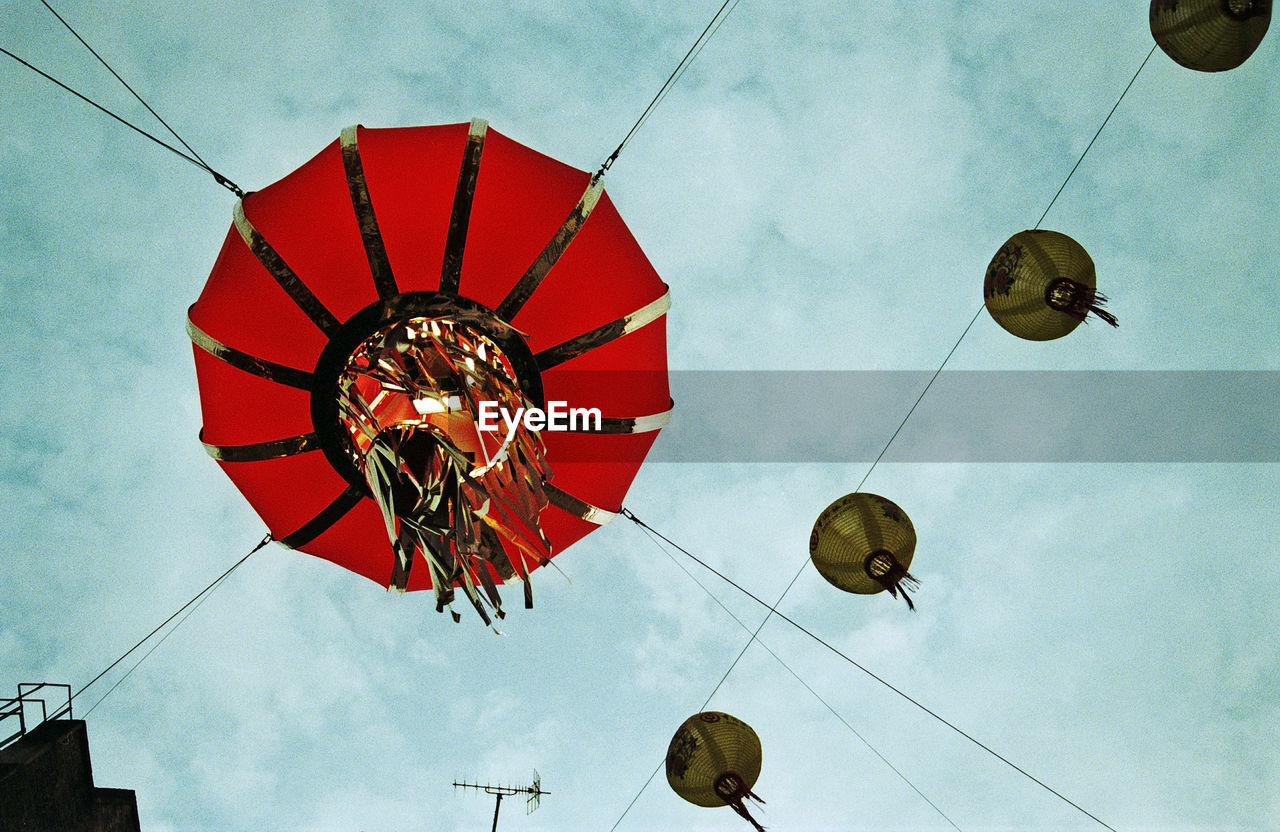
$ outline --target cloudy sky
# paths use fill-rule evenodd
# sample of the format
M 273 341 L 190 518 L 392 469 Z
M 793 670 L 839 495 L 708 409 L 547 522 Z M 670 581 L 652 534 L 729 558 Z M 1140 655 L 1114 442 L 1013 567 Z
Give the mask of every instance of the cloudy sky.
M 918 531 L 916 614 L 886 596 L 845 596 L 807 569 L 780 609 L 1120 830 L 1262 830 L 1280 828 L 1280 572 L 1275 389 L 1279 369 L 1280 51 L 1274 34 L 1234 73 L 1199 76 L 1156 53 L 1044 223 L 1088 248 L 1121 328 L 1090 325 L 1055 343 L 1019 342 L 983 314 L 955 352 L 946 374 L 919 414 L 937 433 L 875 469 L 865 487 L 903 506 Z M 669 339 L 678 409 L 626 501 L 636 514 L 771 601 L 805 562 L 809 528 L 822 508 L 860 483 L 872 457 L 980 306 L 983 269 L 1007 237 L 1034 224 L 1151 46 L 1146 4 L 974 0 L 781 4 L 744 0 L 611 169 L 607 190 L 672 293 Z M 685 559 L 675 561 L 623 520 L 592 534 L 535 577 L 535 610 L 513 610 L 498 637 L 470 616 L 456 626 L 424 595 L 395 596 L 328 563 L 272 545 L 249 560 L 87 718 L 98 784 L 136 789 L 144 830 L 471 830 L 489 828 L 492 800 L 451 789 L 454 778 L 526 783 L 536 766 L 549 793 L 535 814 L 504 802 L 503 830 L 739 830 L 737 816 L 682 803 L 659 777 L 640 793 L 680 722 L 699 709 L 747 638 L 763 611 Z M 229 226 L 233 197 L 208 177 L 5 58 L 0 153 L 0 498 L 5 503 L 0 618 L 0 684 L 46 679 L 79 687 L 251 548 L 266 528 L 196 441 L 201 419 L 185 322 Z M 594 169 L 615 146 L 717 7 L 718 2 L 184 3 L 64 0 L 57 7 L 210 163 L 250 190 L 282 178 L 353 124 L 396 126 L 488 119 L 494 129 L 581 169 Z M 953 829 L 796 679 L 797 675 L 961 829 L 1092 830 L 1102 828 L 776 620 L 761 635 L 770 652 L 753 646 L 710 703 L 752 724 L 764 743 L 760 819 L 772 830 Z M 36 0 L 3 0 L 0 44 L 145 126 L 155 123 Z M 1036 453 L 1040 419 L 1071 428 L 1075 450 Z M 802 420 L 859 429 L 795 442 Z M 83 716 L 133 660 L 75 701 Z M 734 392 L 768 383 L 769 403 Z

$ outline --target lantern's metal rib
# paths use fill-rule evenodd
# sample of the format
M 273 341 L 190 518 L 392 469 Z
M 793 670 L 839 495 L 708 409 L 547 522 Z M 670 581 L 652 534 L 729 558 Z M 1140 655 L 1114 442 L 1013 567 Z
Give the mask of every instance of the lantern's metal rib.
M 295 436 L 252 444 L 228 446 L 211 444 L 201 441 L 207 453 L 216 460 L 229 463 L 252 462 L 283 458 L 319 450 L 321 446 L 318 436 L 312 432 Z
M 308 522 L 292 533 L 278 541 L 288 548 L 296 549 L 308 544 L 335 524 L 364 498 L 363 492 L 355 486 L 348 486 L 337 498 Z
M 599 429 L 587 427 L 592 420 L 583 418 L 579 423 L 576 419 L 566 432 L 577 433 L 606 434 L 618 435 L 627 434 L 635 434 L 656 431 L 666 427 L 671 418 L 672 408 L 663 412 L 640 417 L 601 417 Z
M 540 370 L 544 371 L 563 363 L 632 332 L 662 317 L 670 308 L 670 294 L 668 290 L 661 297 L 637 311 L 555 346 L 542 351 L 534 356 L 536 362 Z
M 606 525 L 618 516 L 618 512 L 613 512 L 591 504 L 566 492 L 550 483 L 544 483 L 543 488 L 549 503 L 571 514 L 598 526 Z
M 327 337 L 332 337 L 341 325 L 338 319 L 327 309 L 246 217 L 242 200 L 237 200 L 233 210 L 234 224 L 251 252 L 304 313 Z
M 194 345 L 227 364 L 249 373 L 277 383 L 307 391 L 312 391 L 315 380 L 312 373 L 256 357 L 224 344 L 203 331 L 188 317 L 187 332 Z
M 598 175 L 592 177 L 586 190 L 556 233 L 536 259 L 495 310 L 498 317 L 509 322 L 516 316 L 576 236 L 593 210 L 603 192 L 603 178 Z
M 488 124 L 484 119 L 473 119 L 470 125 L 455 194 L 444 254 L 439 291 L 455 294 L 459 291 L 461 269 L 471 210 L 474 197 L 485 136 Z
M 380 231 L 369 192 L 358 145 L 358 124 L 343 128 L 340 135 L 341 154 L 352 203 L 368 261 L 373 282 L 380 299 L 386 300 L 399 294 L 398 289 Z

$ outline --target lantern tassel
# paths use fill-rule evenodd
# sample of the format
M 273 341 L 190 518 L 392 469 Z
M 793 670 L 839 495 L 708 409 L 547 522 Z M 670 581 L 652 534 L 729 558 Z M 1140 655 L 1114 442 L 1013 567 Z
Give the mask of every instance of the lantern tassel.
M 372 494 L 381 509 L 395 555 L 391 580 L 393 589 L 407 590 L 410 569 L 419 552 L 427 563 L 439 611 L 450 609 L 458 589 L 488 626 L 505 616 L 497 585 L 517 575 L 523 581 L 525 606 L 533 605 L 525 557 L 539 564 L 548 561 L 552 545 L 540 527 L 540 513 L 548 502 L 544 487 L 551 475 L 540 436 L 521 428 L 512 431 L 496 445 L 479 432 L 476 421 L 481 401 L 493 401 L 508 412 L 529 406 L 502 351 L 480 333 L 489 322 L 457 309 L 447 318 L 413 320 L 389 329 L 378 340 L 365 342 L 353 355 L 339 381 L 339 413 L 351 436 L 353 460 L 363 469 Z
M 909 573 L 896 558 L 892 558 L 892 565 L 888 573 L 882 576 L 872 575 L 875 580 L 895 598 L 899 597 L 899 592 L 911 612 L 915 612 L 915 606 L 907 591 L 908 588 L 916 592 L 920 585 L 919 579 Z
M 1118 327 L 1118 318 L 1103 306 L 1108 302 L 1108 298 L 1101 293 L 1095 291 L 1091 300 L 1088 306 L 1088 310 L 1108 324 L 1114 327 Z
M 759 832 L 766 832 L 765 828 L 751 816 L 744 802 L 744 799 L 752 799 L 762 804 L 766 803 L 751 791 L 747 789 L 742 796 L 736 798 L 728 804 L 733 808 L 733 810 L 747 821 Z
M 915 592 L 920 584 L 919 580 L 913 576 L 908 572 L 904 572 L 901 577 L 897 582 L 887 585 L 886 588 L 892 596 L 896 598 L 900 592 L 901 596 L 906 603 L 910 611 L 915 612 L 915 605 L 906 590 L 909 586 Z

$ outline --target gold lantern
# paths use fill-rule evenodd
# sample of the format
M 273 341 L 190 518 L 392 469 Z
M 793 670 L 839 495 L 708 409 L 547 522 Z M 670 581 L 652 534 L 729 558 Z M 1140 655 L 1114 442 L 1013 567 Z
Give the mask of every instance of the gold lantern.
M 809 546 L 811 560 L 818 571 L 828 582 L 847 593 L 872 594 L 887 590 L 895 598 L 900 592 L 908 607 L 914 610 L 914 605 L 904 587 L 915 588 L 919 583 L 908 571 L 916 544 L 916 535 L 910 520 L 900 507 L 886 498 L 868 493 L 858 492 L 841 497 L 826 508 L 814 523 Z
M 666 759 L 667 779 L 674 792 L 688 802 L 705 807 L 729 806 L 761 832 L 763 828 L 750 815 L 744 803 L 747 798 L 763 803 L 751 790 L 760 774 L 762 759 L 762 750 L 759 738 L 750 726 L 731 715 L 719 712 L 703 712 L 687 718 L 675 734 L 670 744 Z
M 1092 259 L 1080 244 L 1067 235 L 1047 230 L 1026 230 L 1012 236 L 999 250 L 988 267 L 984 283 L 984 301 L 987 309 L 998 324 L 1010 333 L 1028 340 L 1043 341 L 1059 338 L 1071 332 L 1092 313 L 1112 326 L 1117 326 L 1117 319 L 1103 307 L 1107 299 L 1096 290 L 1095 268 Z

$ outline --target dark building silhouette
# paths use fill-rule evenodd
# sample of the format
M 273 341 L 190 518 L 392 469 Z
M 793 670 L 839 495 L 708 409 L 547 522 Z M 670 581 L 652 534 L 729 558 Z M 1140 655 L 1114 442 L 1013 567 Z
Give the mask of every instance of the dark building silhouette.
M 140 832 L 135 791 L 94 787 L 86 728 L 84 720 L 51 720 L 42 723 L 12 744 L 0 750 L 0 832 Z

